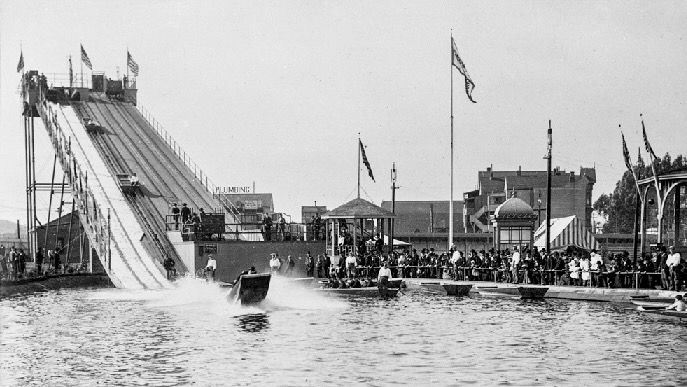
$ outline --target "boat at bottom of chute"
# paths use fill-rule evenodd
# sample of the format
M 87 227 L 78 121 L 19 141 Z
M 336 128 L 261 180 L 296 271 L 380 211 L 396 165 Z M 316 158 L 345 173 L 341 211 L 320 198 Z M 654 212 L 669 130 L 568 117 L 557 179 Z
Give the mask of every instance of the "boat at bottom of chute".
M 248 304 L 254 304 L 263 301 L 267 295 L 272 274 L 266 273 L 261 274 L 242 274 L 235 283 L 227 296 L 228 301 L 233 303 Z

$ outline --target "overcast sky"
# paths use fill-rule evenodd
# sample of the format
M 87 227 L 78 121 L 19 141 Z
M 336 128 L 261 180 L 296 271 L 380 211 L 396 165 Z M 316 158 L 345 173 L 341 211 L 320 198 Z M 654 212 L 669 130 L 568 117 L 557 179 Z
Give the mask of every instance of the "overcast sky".
M 390 199 L 389 169 L 394 161 L 398 169 L 398 200 L 449 200 L 450 29 L 476 86 L 473 96 L 479 103 L 471 104 L 463 92 L 461 75 L 455 72 L 455 200 L 477 185 L 477 172 L 492 164 L 499 170 L 545 170 L 547 120 L 552 119 L 554 132 L 554 166 L 579 172 L 580 166 L 596 166 L 598 179 L 593 197 L 611 191 L 624 169 L 618 124 L 622 124 L 634 161 L 642 138 L 639 114 L 643 111 L 651 143 L 656 153 L 687 154 L 687 21 L 687 3 L 680 1 L 531 1 L 273 1 L 139 1 L 79 2 L 50 0 L 26 2 L 0 1 L 0 108 L 1 142 L 0 219 L 25 219 L 25 189 L 23 136 L 16 68 L 22 44 L 26 68 L 47 73 L 67 73 L 67 58 L 70 53 L 79 72 L 79 43 L 83 44 L 96 70 L 113 77 L 126 71 L 127 46 L 140 66 L 139 101 L 157 118 L 217 184 L 230 186 L 251 185 L 254 180 L 259 192 L 273 192 L 276 209 L 300 219 L 300 205 L 337 206 L 356 196 L 357 137 L 360 131 L 377 183 L 363 175 L 363 197 L 376 203 Z M 42 124 L 37 120 L 37 166 L 40 181 L 49 181 L 53 157 Z M 38 197 L 38 207 L 48 208 L 47 194 Z

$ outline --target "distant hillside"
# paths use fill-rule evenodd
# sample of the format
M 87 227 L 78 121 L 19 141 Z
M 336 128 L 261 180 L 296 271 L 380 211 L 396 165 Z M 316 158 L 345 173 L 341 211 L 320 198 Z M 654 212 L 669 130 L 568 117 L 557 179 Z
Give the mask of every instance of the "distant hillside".
M 0 220 L 0 235 L 5 237 L 9 237 L 16 238 L 16 221 Z M 22 234 L 24 237 L 25 229 L 25 225 L 20 225 Z

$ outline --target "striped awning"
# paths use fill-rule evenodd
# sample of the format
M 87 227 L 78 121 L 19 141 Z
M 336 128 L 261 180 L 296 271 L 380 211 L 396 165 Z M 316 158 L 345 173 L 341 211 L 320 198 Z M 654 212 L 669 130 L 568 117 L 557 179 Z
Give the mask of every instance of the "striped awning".
M 569 246 L 576 246 L 588 250 L 599 249 L 599 245 L 594 236 L 588 229 L 586 229 L 576 216 L 561 218 L 552 218 L 550 224 L 550 245 L 551 249 L 557 249 L 566 248 Z M 535 233 L 535 240 L 534 245 L 539 248 L 546 247 L 546 224 L 542 223 Z

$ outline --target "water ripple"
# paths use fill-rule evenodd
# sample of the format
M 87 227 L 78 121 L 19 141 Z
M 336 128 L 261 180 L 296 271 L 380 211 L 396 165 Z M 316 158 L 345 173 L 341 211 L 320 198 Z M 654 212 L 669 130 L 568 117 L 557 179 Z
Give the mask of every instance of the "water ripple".
M 226 290 L 191 282 L 171 291 L 73 290 L 55 291 L 0 301 L 0 384 L 10 386 L 91 385 L 284 385 L 288 386 L 355 385 L 386 386 L 391 384 L 414 385 L 659 385 L 679 383 L 686 370 L 687 326 L 651 319 L 615 304 L 572 302 L 561 300 L 530 301 L 481 297 L 452 298 L 421 290 L 409 291 L 397 299 L 383 301 L 375 298 L 326 296 L 308 289 L 294 288 L 285 281 L 276 281 L 267 302 L 260 307 L 243 308 L 225 303 Z

